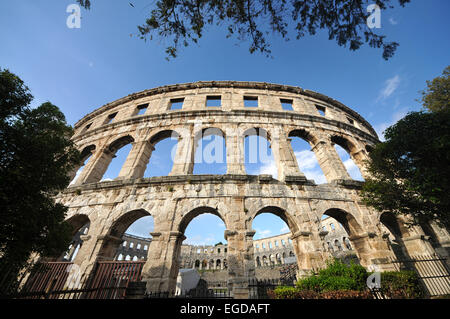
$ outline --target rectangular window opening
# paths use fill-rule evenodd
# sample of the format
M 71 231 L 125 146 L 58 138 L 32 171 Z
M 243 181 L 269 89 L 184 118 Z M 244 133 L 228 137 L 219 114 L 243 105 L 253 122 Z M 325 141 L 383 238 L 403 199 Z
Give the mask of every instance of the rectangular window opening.
M 207 96 L 206 102 L 206 106 L 209 107 L 221 107 L 221 96 Z
M 318 105 L 316 105 L 316 108 L 320 114 L 320 115 L 325 116 L 326 108 L 322 106 Z
M 137 105 L 137 110 L 138 110 L 136 115 L 144 115 L 148 107 L 148 103 L 146 104 L 142 104 L 138 106 Z
M 117 114 L 117 112 L 109 115 L 108 116 L 106 123 L 107 124 L 109 124 L 113 122 Z
M 177 98 L 175 99 L 171 99 L 170 102 L 170 110 L 178 110 L 182 109 L 182 107 L 184 102 L 184 98 Z
M 244 96 L 244 106 L 247 107 L 258 107 L 258 97 L 250 96 Z
M 293 100 L 289 99 L 280 99 L 280 100 L 283 110 L 292 111 L 293 111 Z
M 347 117 L 348 122 L 353 125 L 354 125 L 354 120 L 350 119 L 352 118 Z
M 91 123 L 87 125 L 86 124 L 84 131 L 86 131 L 91 127 L 92 123 Z

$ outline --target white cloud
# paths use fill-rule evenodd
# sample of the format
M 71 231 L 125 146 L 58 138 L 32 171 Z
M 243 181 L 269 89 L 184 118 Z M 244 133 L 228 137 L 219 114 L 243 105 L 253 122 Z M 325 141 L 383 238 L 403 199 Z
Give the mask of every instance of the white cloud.
M 354 180 L 364 180 L 361 175 L 360 171 L 358 167 L 353 161 L 351 158 L 350 158 L 343 162 L 343 163 L 349 174 Z
M 374 125 L 374 128 L 381 141 L 385 141 L 384 135 L 383 133 L 385 129 L 391 126 L 406 115 L 408 111 L 408 108 L 402 108 L 402 109 L 394 113 L 389 121 L 383 122 L 376 125 Z
M 398 21 L 394 20 L 395 19 L 391 17 L 390 16 L 389 21 L 391 24 L 392 25 L 397 25 L 398 23 Z
M 280 231 L 282 233 L 289 232 L 289 230 L 288 226 L 285 226 L 281 228 Z
M 213 234 L 210 234 L 205 237 L 198 235 L 190 237 L 187 238 L 185 244 L 194 245 L 213 245 L 217 243 L 218 242 Z
M 314 180 L 316 184 L 321 184 L 327 182 L 325 177 L 318 163 L 317 159 L 315 155 L 312 151 L 306 150 L 294 152 L 301 171 L 303 172 L 308 179 Z
M 274 160 L 272 160 L 262 165 L 259 170 L 259 174 L 267 174 L 272 175 L 272 177 L 276 179 L 277 177 L 277 173 L 278 173 L 276 164 Z
M 268 237 L 272 234 L 272 231 L 268 229 L 260 230 L 262 229 L 256 228 L 255 229 L 256 233 L 255 234 L 255 239 L 259 239 L 263 238 Z
M 399 75 L 395 75 L 395 76 L 385 81 L 385 85 L 383 89 L 381 90 L 377 99 L 377 102 L 381 100 L 384 100 L 391 96 L 395 91 L 398 87 L 400 83 L 400 79 Z

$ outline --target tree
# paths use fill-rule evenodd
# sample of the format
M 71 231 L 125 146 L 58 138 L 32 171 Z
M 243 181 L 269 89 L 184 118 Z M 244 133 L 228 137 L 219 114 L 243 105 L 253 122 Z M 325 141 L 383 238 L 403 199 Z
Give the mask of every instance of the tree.
M 450 95 L 450 66 L 448 66 L 444 69 L 442 77 L 437 77 L 431 81 L 426 81 L 427 85 L 427 90 L 421 91 L 422 95 L 422 99 L 421 100 L 425 108 L 432 112 L 440 111 L 449 107 Z
M 213 25 L 224 26 L 228 32 L 227 38 L 236 35 L 239 40 L 250 38 L 250 52 L 259 51 L 267 56 L 271 55 L 270 45 L 266 38 L 271 32 L 289 41 L 289 33 L 293 32 L 298 40 L 307 34 L 315 35 L 317 30 L 324 29 L 328 31 L 329 40 L 336 40 L 339 46 L 349 46 L 350 50 L 358 50 L 365 41 L 372 48 L 383 48 L 383 58 L 387 60 L 392 57 L 399 43 L 395 42 L 385 42 L 385 36 L 376 34 L 365 24 L 372 13 L 367 11 L 369 5 L 375 3 L 381 11 L 393 7 L 390 0 L 342 0 L 326 1 L 304 0 L 198 0 L 158 0 L 143 25 L 138 26 L 140 37 L 145 40 L 148 38 L 152 41 L 154 33 L 162 38 L 170 38 L 173 43 L 166 48 L 167 57 L 176 57 L 180 44 L 187 46 L 191 43 L 197 43 L 207 28 Z M 92 3 L 88 0 L 78 0 L 79 4 L 89 10 Z M 411 0 L 398 0 L 402 7 Z
M 442 226 L 450 229 L 450 138 L 450 109 L 432 113 L 422 112 L 412 112 L 385 131 L 386 141 L 377 145 L 370 154 L 368 167 L 371 177 L 364 184 L 362 194 L 364 202 L 380 211 L 389 211 L 395 214 L 400 214 L 412 217 L 412 224 L 422 224 L 433 220 Z
M 386 141 L 378 144 L 370 153 L 370 158 L 367 164 L 371 177 L 367 179 L 363 187 L 362 196 L 365 203 L 380 211 L 389 211 L 395 214 L 401 214 L 412 218 L 411 224 L 421 224 L 433 221 L 450 230 L 450 165 L 450 113 L 449 80 L 450 66 L 443 71 L 444 76 L 427 82 L 428 87 L 427 91 L 422 91 L 422 99 L 425 108 L 431 111 L 412 112 L 399 121 L 384 132 Z
M 21 79 L 9 71 L 0 69 L 0 232 L 0 282 L 8 273 L 10 278 L 14 278 L 22 268 L 26 266 L 31 253 L 54 256 L 64 251 L 70 242 L 72 229 L 64 221 L 67 208 L 61 204 L 55 203 L 54 196 L 69 184 L 69 174 L 80 162 L 80 155 L 70 139 L 74 130 L 66 124 L 65 118 L 58 108 L 48 101 L 35 109 L 28 107 L 33 98 Z M 3 284 L 0 291 L 4 293 L 6 288 Z

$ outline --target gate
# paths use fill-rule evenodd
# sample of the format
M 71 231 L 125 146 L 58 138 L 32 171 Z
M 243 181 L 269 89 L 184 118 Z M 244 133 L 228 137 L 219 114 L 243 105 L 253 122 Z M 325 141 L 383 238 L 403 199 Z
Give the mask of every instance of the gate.
M 419 275 L 419 279 L 429 296 L 437 296 L 450 294 L 450 269 L 447 263 L 447 258 L 436 255 L 422 255 L 418 256 L 411 256 L 411 258 L 398 260 L 392 260 L 392 262 L 395 266 L 397 271 L 404 270 L 410 270 L 414 271 Z

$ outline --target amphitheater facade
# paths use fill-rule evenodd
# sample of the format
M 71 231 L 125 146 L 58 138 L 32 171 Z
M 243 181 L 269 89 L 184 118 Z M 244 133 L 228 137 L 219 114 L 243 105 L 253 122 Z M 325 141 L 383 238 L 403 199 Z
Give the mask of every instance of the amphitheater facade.
M 385 213 L 381 214 L 363 204 L 359 196 L 361 182 L 352 180 L 333 146 L 337 144 L 344 148 L 359 168 L 363 177 L 368 177 L 364 163 L 378 138 L 372 126 L 356 112 L 339 102 L 322 94 L 296 87 L 258 82 L 217 81 L 170 85 L 135 93 L 100 107 L 76 123 L 73 140 L 85 158 L 91 157 L 73 183 L 56 200 L 69 207 L 67 219 L 77 231 L 86 224 L 91 223 L 88 232 L 80 236 L 82 244 L 73 262 L 78 265 L 84 277 L 91 276 L 96 262 L 103 260 L 113 260 L 127 228 L 135 221 L 144 216 L 154 216 L 154 229 L 142 275 L 149 291 L 174 291 L 179 267 L 185 230 L 192 219 L 203 213 L 211 213 L 221 218 L 226 225 L 228 284 L 235 298 L 248 298 L 248 279 L 255 277 L 255 232 L 251 227 L 253 219 L 261 213 L 272 213 L 284 220 L 289 227 L 293 250 L 298 266 L 298 276 L 302 276 L 314 268 L 321 268 L 332 253 L 323 246 L 325 233 L 320 222 L 324 214 L 338 220 L 348 235 L 348 241 L 362 265 L 372 270 L 393 270 L 390 259 L 395 257 L 388 238 L 394 238 L 401 246 L 405 254 L 435 253 L 438 248 L 442 253 L 448 253 L 449 233 L 435 225 L 409 228 L 404 226 L 405 220 Z M 199 140 L 210 131 L 225 138 L 227 174 L 219 175 L 193 175 L 194 156 Z M 268 175 L 247 175 L 244 163 L 244 138 L 250 135 L 263 136 L 268 140 L 277 166 L 277 180 Z M 178 141 L 173 168 L 168 176 L 143 178 L 144 172 L 157 142 L 174 135 Z M 309 143 L 328 182 L 318 185 L 307 179 L 300 170 L 290 143 L 292 137 L 299 137 Z M 133 146 L 117 178 L 112 181 L 101 181 L 103 175 L 118 150 L 129 143 Z M 208 106 L 210 101 L 215 101 L 217 106 Z M 181 104 L 181 109 L 172 107 Z

